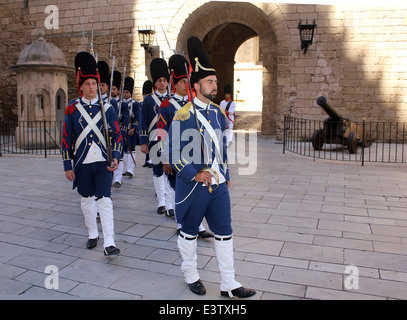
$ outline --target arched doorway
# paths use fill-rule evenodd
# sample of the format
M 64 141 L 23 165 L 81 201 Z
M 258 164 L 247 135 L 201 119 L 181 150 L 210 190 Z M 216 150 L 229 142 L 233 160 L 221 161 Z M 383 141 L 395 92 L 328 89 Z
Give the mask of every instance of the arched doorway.
M 289 33 L 285 31 L 287 26 L 281 26 L 282 20 L 273 19 L 281 15 L 280 11 L 274 4 L 266 4 L 261 8 L 251 3 L 231 2 L 210 2 L 201 5 L 191 13 L 185 15 L 185 21 L 181 20 L 182 10 L 173 22 L 181 24 L 177 38 L 177 52 L 187 52 L 186 47 L 187 39 L 193 35 L 199 37 L 203 42 L 217 71 L 219 83 L 219 92 L 223 93 L 224 84 L 233 80 L 234 60 L 234 55 L 241 44 L 248 39 L 255 36 L 259 36 L 259 52 L 262 57 L 263 71 L 263 91 L 262 124 L 261 131 L 265 134 L 275 134 L 277 123 L 280 117 L 277 106 L 278 97 L 277 86 L 277 76 L 278 42 L 274 28 L 278 25 L 278 32 L 285 37 L 282 43 L 287 49 L 283 51 L 285 55 L 290 55 L 289 43 L 290 39 Z M 285 82 L 289 81 L 291 75 L 285 74 Z M 217 100 L 223 96 L 219 94 Z
M 223 89 L 227 83 L 228 84 L 234 87 L 234 77 L 235 55 L 240 46 L 247 40 L 257 35 L 254 30 L 240 23 L 226 23 L 216 27 L 205 36 L 203 43 L 214 66 L 217 71 L 218 85 L 218 89 L 219 93 L 215 102 L 219 104 L 222 99 L 223 101 Z

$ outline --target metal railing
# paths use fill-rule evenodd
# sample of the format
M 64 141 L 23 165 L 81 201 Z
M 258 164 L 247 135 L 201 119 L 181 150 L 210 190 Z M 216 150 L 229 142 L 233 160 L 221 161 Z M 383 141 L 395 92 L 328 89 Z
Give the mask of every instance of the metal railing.
M 305 156 L 322 159 L 345 161 L 361 162 L 362 166 L 367 162 L 402 163 L 407 162 L 407 123 L 385 122 L 368 122 L 364 120 L 360 123 L 352 122 L 352 128 L 346 126 L 343 121 L 323 121 L 302 119 L 289 116 L 284 116 L 284 122 L 283 145 L 283 152 L 288 151 Z M 345 131 L 347 127 L 350 131 Z
M 60 144 L 63 130 L 63 121 L 23 121 L 0 119 L 0 156 L 4 154 L 26 154 L 43 155 L 46 157 L 49 155 L 61 154 Z

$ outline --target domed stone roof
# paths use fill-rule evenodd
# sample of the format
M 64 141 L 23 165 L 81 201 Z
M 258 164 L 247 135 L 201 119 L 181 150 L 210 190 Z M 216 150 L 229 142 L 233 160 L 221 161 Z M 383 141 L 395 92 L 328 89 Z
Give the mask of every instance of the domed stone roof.
M 63 53 L 58 47 L 52 44 L 46 42 L 43 37 L 44 33 L 42 30 L 39 30 L 36 35 L 36 40 L 31 44 L 26 46 L 21 52 L 18 59 L 16 66 L 27 65 L 27 64 L 34 65 L 39 65 L 41 64 L 48 65 L 67 66 L 67 62 Z

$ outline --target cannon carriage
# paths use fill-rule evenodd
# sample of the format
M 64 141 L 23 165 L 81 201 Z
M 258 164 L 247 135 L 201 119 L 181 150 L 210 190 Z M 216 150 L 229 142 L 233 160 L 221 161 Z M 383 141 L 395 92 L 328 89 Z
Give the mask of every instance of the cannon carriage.
M 324 144 L 340 144 L 347 147 L 348 151 L 351 153 L 356 153 L 359 146 L 369 147 L 371 144 L 370 139 L 368 139 L 368 133 L 364 131 L 363 126 L 342 117 L 333 107 L 329 105 L 325 97 L 322 96 L 317 99 L 317 104 L 326 112 L 329 117 L 325 119 L 323 129 L 315 130 L 312 137 L 312 145 L 315 150 L 321 150 Z

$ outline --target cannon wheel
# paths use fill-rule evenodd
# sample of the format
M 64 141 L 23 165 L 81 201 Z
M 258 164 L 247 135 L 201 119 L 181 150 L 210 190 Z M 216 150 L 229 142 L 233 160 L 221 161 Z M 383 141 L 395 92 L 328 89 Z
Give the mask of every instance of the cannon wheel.
M 321 129 L 315 131 L 312 137 L 312 145 L 315 150 L 321 150 L 325 141 L 323 134 L 323 130 Z
M 347 145 L 348 151 L 352 154 L 356 153 L 358 148 L 358 143 L 357 139 L 356 134 L 355 132 L 351 132 L 347 140 Z

